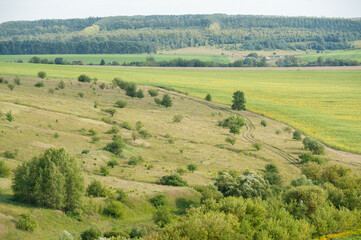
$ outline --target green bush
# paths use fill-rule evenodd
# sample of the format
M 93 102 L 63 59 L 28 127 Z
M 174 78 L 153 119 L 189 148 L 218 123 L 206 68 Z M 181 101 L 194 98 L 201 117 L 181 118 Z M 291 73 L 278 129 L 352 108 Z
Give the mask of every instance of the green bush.
M 253 143 L 252 146 L 258 151 L 262 149 L 262 145 L 259 143 Z
M 79 82 L 91 82 L 91 78 L 88 76 L 84 74 L 83 74 L 79 76 L 78 79 Z
M 266 127 L 267 126 L 267 122 L 264 120 L 262 120 L 261 123 L 262 126 Z
M 293 139 L 297 140 L 298 141 L 302 140 L 301 133 L 302 132 L 296 131 L 293 133 Z
M 80 92 L 77 94 L 80 98 L 83 98 L 84 97 L 84 93 Z
M 44 87 L 44 83 L 40 81 L 38 82 L 37 82 L 34 86 L 38 88 L 43 87 Z
M 104 150 L 108 151 L 118 156 L 120 156 L 125 146 L 121 137 L 122 136 L 114 135 L 113 138 L 113 142 L 110 143 L 105 146 Z
M 139 98 L 141 98 L 139 99 L 144 98 L 144 93 L 142 89 L 139 89 L 136 93 L 135 97 Z
M 164 194 L 159 194 L 155 196 L 149 200 L 152 205 L 156 208 L 167 206 L 169 203 L 167 196 Z
M 135 83 L 127 83 L 127 85 L 125 87 L 125 91 L 127 96 L 129 96 L 133 98 L 137 96 L 136 85 Z
M 172 101 L 169 95 L 167 94 L 166 93 L 163 97 L 162 102 L 161 100 L 161 105 L 165 106 L 167 108 L 172 106 Z
M 10 122 L 14 121 L 14 118 L 11 111 L 10 111 L 6 113 L 5 116 L 6 120 Z
M 232 126 L 236 126 L 240 128 L 245 125 L 245 121 L 244 120 L 241 116 L 237 115 L 233 115 L 229 117 L 222 120 L 218 122 L 218 125 L 223 127 L 226 128 L 230 128 Z
M 4 83 L 4 78 L 2 77 L 0 77 L 0 84 Z
M 319 155 L 324 154 L 324 146 L 320 144 L 320 143 L 313 139 L 308 137 L 307 137 L 303 139 L 303 143 L 304 147 L 305 150 L 309 150 L 314 154 Z
M 128 130 L 132 130 L 132 127 L 130 123 L 128 122 L 123 122 L 121 125 L 121 127 Z
M 232 145 L 234 145 L 236 142 L 236 138 L 231 137 L 227 137 L 225 140 L 225 142 L 230 143 Z
M 153 215 L 153 220 L 158 226 L 162 228 L 166 226 L 166 225 L 171 223 L 174 217 L 173 216 L 168 208 L 164 207 L 161 207 L 157 209 L 157 210 Z
M 315 162 L 319 164 L 323 164 L 326 163 L 326 160 L 323 158 L 319 156 L 313 156 L 312 154 L 308 153 L 304 153 L 298 157 L 300 158 L 302 164 L 310 162 Z
M 103 234 L 100 228 L 95 224 L 94 224 L 91 226 L 81 234 L 81 239 L 84 240 L 96 240 L 101 237 L 103 236 Z
M 148 92 L 151 97 L 159 96 L 158 95 L 158 91 L 154 89 L 149 89 Z
M 119 165 L 119 162 L 115 159 L 113 159 L 107 162 L 107 166 L 110 166 L 111 168 L 115 168 L 114 167 Z
M 199 167 L 195 164 L 191 164 L 187 165 L 187 167 L 188 171 L 193 172 L 197 170 L 198 168 Z
M 65 230 L 64 230 L 59 234 L 59 238 L 57 239 L 62 240 L 74 240 L 74 236 L 67 231 Z
M 106 206 L 104 210 L 104 214 L 108 216 L 110 216 L 114 218 L 123 218 L 125 215 L 125 209 L 122 203 L 120 202 L 114 201 L 110 201 Z
M 106 168 L 108 167 L 102 166 L 101 165 L 100 170 L 101 175 L 105 176 L 109 175 L 109 170 Z
M 105 238 L 116 239 L 127 239 L 131 236 L 125 232 L 119 229 L 120 230 L 113 230 L 105 232 L 104 235 Z
M 34 217 L 32 215 L 28 214 L 21 214 L 19 219 L 16 224 L 16 227 L 22 230 L 28 231 L 31 232 L 35 231 L 38 226 L 38 224 Z
M 127 102 L 125 101 L 119 100 L 115 102 L 115 107 L 122 108 L 123 108 L 127 106 Z
M 147 229 L 143 227 L 136 226 L 134 227 L 133 227 L 129 235 L 132 238 L 140 238 L 145 237 L 148 233 Z
M 21 85 L 20 78 L 19 76 L 16 76 L 13 80 L 16 85 Z
M 157 183 L 162 185 L 177 186 L 188 186 L 188 183 L 184 180 L 178 174 L 175 174 L 171 175 L 163 176 Z
M 62 80 L 58 83 L 57 88 L 62 89 L 66 88 L 65 87 L 65 84 L 63 80 Z
M 136 156 L 138 157 L 134 156 L 131 156 L 129 161 L 128 164 L 131 165 L 135 166 L 140 164 L 140 163 L 144 162 L 144 160 L 142 156 Z
M 15 85 L 11 83 L 10 84 L 9 82 L 8 87 L 12 92 L 15 87 Z
M 111 129 L 110 129 L 105 133 L 110 134 L 117 134 L 120 130 L 118 126 L 112 126 Z
M 17 150 L 12 152 L 7 150 L 7 152 L 6 150 L 3 154 L 4 157 L 9 159 L 13 159 L 17 156 L 18 152 Z
M 88 185 L 88 186 L 86 191 L 88 196 L 99 197 L 104 197 L 106 196 L 108 191 L 107 190 L 105 186 L 103 187 L 100 181 L 94 180 Z
M 0 177 L 3 178 L 7 177 L 11 174 L 11 170 L 5 163 L 5 162 L 6 161 L 0 160 Z
M 161 100 L 157 98 L 154 98 L 154 102 L 158 105 L 161 105 Z
M 103 109 L 101 110 L 109 114 L 110 114 L 110 115 L 112 118 L 117 111 L 116 109 L 112 108 L 106 108 L 108 109 Z
M 194 187 L 194 189 L 202 194 L 201 201 L 203 203 L 208 200 L 213 199 L 217 201 L 218 201 L 223 198 L 223 194 L 219 191 L 218 190 L 214 185 L 209 185 L 205 186 L 198 186 Z
M 144 125 L 141 121 L 137 121 L 135 127 L 138 132 L 142 127 L 143 129 Z
M 151 136 L 152 138 L 152 134 L 150 134 L 147 130 L 143 129 L 139 130 L 138 132 L 141 138 L 146 139 L 150 138 Z
M 46 72 L 42 71 L 39 71 L 41 72 L 37 72 L 39 73 L 37 74 L 39 78 L 40 78 L 44 79 L 47 75 Z
M 116 200 L 121 202 L 123 203 L 127 202 L 128 198 L 128 197 L 127 193 L 123 190 L 121 189 L 117 189 L 116 194 L 117 194 L 116 199 Z
M 232 125 L 229 127 L 230 131 L 229 129 L 230 133 L 231 133 L 235 135 L 237 134 L 238 136 L 240 134 L 240 130 L 239 126 L 235 125 Z
M 211 94 L 207 94 L 205 98 L 206 101 L 212 101 L 212 97 Z

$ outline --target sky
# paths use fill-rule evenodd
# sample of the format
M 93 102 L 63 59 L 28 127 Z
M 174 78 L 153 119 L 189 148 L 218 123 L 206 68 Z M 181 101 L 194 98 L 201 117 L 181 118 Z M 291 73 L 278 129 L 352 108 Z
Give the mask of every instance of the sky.
M 210 14 L 215 13 L 238 14 L 265 15 L 298 16 L 337 17 L 350 18 L 361 17 L 361 0 L 207 0 L 103 0 L 5 0 L 0 0 L 0 22 L 22 20 L 55 19 L 80 18 L 93 17 L 128 15 L 167 15 L 190 14 Z

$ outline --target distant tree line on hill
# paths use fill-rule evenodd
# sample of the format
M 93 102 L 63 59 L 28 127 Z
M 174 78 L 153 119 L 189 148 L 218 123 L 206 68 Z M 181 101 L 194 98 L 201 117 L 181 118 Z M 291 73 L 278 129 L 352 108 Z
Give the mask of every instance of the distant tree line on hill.
M 213 14 L 215 15 L 146 16 L 92 18 L 82 19 L 22 21 L 0 23 L 0 54 L 46 54 L 105 53 L 140 53 L 155 52 L 161 49 L 175 49 L 187 47 L 212 46 L 233 50 L 257 50 L 266 49 L 305 50 L 309 49 L 320 50 L 331 50 L 352 48 L 350 41 L 361 40 L 361 21 L 357 19 L 346 19 L 299 17 L 254 16 Z

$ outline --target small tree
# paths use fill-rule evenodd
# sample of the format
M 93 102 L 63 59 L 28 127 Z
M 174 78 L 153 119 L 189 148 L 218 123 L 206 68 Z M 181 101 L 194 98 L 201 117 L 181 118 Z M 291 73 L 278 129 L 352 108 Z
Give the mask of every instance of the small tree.
M 6 120 L 10 122 L 14 121 L 14 118 L 11 111 L 10 111 L 5 114 Z
M 320 155 L 324 154 L 325 152 L 324 146 L 320 144 L 320 143 L 313 139 L 308 137 L 306 137 L 305 139 L 304 137 L 303 143 L 304 147 L 306 150 L 310 150 L 313 154 Z
M 108 160 L 107 165 L 110 166 L 112 168 L 113 168 L 118 165 L 119 165 L 119 162 L 115 159 L 113 159 L 109 161 Z
M 39 78 L 40 78 L 44 79 L 47 75 L 46 72 L 42 71 L 39 71 L 41 72 L 37 72 L 39 73 L 37 74 Z
M 295 131 L 293 134 L 293 139 L 298 140 L 296 141 L 300 141 L 302 139 L 301 134 L 299 131 Z
M 38 225 L 37 222 L 33 216 L 29 214 L 21 214 L 19 219 L 16 224 L 16 227 L 22 230 L 28 231 L 31 232 L 35 231 Z
M 235 125 L 232 125 L 228 128 L 230 128 L 230 133 L 234 134 L 235 136 L 236 134 L 239 135 L 240 134 L 240 130 L 239 126 Z
M 162 228 L 166 226 L 168 224 L 172 222 L 173 218 L 173 216 L 169 209 L 169 208 L 164 207 L 160 207 L 153 215 L 153 220 L 158 226 Z
M 15 87 L 15 85 L 11 83 L 10 84 L 9 82 L 8 87 L 12 92 Z
M 64 89 L 65 88 L 65 84 L 63 80 L 62 80 L 58 83 L 57 87 L 60 89 Z
M 100 65 L 105 65 L 105 62 L 103 58 L 100 63 Z
M 262 145 L 259 143 L 253 143 L 252 146 L 258 151 L 262 149 Z
M 125 146 L 121 138 L 121 136 L 115 135 L 113 137 L 113 142 L 110 143 L 106 145 L 104 149 L 118 156 L 122 153 L 123 149 Z
M 109 175 L 109 171 L 105 166 L 101 166 L 100 169 L 100 173 L 104 176 L 105 176 Z
M 107 205 L 104 210 L 104 214 L 110 216 L 114 218 L 118 218 L 119 219 L 124 217 L 125 215 L 125 209 L 122 203 L 120 202 L 114 201 L 110 201 Z
M 139 89 L 136 93 L 136 97 L 142 99 L 140 98 L 144 98 L 144 93 L 142 89 Z
M 107 190 L 105 186 L 104 188 L 99 180 L 93 180 L 88 186 L 86 192 L 88 196 L 99 197 L 105 197 L 107 193 Z
M 136 84 L 134 83 L 128 83 L 125 87 L 126 95 L 132 97 L 132 98 L 136 97 L 137 93 L 136 88 Z
M 188 183 L 184 180 L 177 174 L 175 174 L 171 175 L 163 176 L 157 183 L 162 185 L 177 186 L 188 186 Z
M 38 88 L 44 87 L 44 83 L 41 81 L 40 81 L 35 84 L 33 85 Z
M 0 177 L 3 178 L 7 177 L 11 174 L 11 170 L 5 163 L 5 162 L 6 161 L 0 160 Z
M 166 206 L 169 204 L 169 201 L 166 195 L 164 194 L 159 194 L 155 196 L 149 200 L 152 205 L 156 208 L 158 208 Z
M 234 145 L 236 142 L 236 138 L 227 137 L 225 140 L 225 142 L 230 143 L 232 145 Z
M 187 165 L 187 167 L 188 171 L 192 172 L 192 173 L 198 169 L 198 166 L 195 164 L 191 164 Z
M 246 101 L 244 95 L 244 93 L 240 91 L 235 91 L 233 95 L 232 106 L 231 106 L 233 110 L 246 110 L 246 106 L 245 105 Z
M 211 94 L 207 94 L 205 98 L 205 100 L 210 101 L 212 101 L 212 97 Z
M 172 105 L 172 101 L 169 95 L 167 94 L 166 93 L 163 97 L 162 102 L 161 100 L 161 105 L 165 106 L 166 107 L 171 107 Z
M 91 78 L 84 74 L 83 74 L 79 76 L 78 79 L 79 82 L 91 82 Z
M 262 126 L 266 127 L 267 126 L 267 122 L 264 120 L 262 120 L 261 123 Z
M 115 107 L 122 108 L 123 108 L 127 106 L 127 102 L 125 101 L 119 100 L 115 102 Z
M 154 89 L 149 89 L 148 92 L 151 97 L 159 96 L 158 95 L 158 91 Z

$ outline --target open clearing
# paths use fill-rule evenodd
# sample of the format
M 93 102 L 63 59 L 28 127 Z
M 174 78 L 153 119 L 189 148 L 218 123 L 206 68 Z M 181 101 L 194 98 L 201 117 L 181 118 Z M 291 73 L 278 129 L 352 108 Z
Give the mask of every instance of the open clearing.
M 0 63 L 0 74 L 36 76 L 39 71 L 46 71 L 49 77 L 76 79 L 81 72 L 101 80 L 110 81 L 115 77 L 120 77 L 125 80 L 147 85 L 171 87 L 202 99 L 207 93 L 211 93 L 214 101 L 230 105 L 233 91 L 242 90 L 246 95 L 248 109 L 288 124 L 302 131 L 306 134 L 316 138 L 329 145 L 336 148 L 361 153 L 361 94 L 361 70 L 339 71 L 213 71 L 146 69 L 102 67 L 41 65 L 33 64 Z

